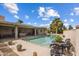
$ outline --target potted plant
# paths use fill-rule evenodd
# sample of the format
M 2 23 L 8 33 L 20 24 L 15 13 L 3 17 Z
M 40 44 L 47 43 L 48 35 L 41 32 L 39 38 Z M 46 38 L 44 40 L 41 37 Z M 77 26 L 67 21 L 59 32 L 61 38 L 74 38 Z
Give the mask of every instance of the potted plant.
M 8 43 L 8 45 L 13 45 L 14 43 L 11 39 Z
M 37 52 L 35 50 L 33 53 L 33 56 L 37 56 Z
M 22 46 L 23 45 L 19 44 L 17 46 L 17 51 L 21 51 L 22 50 Z

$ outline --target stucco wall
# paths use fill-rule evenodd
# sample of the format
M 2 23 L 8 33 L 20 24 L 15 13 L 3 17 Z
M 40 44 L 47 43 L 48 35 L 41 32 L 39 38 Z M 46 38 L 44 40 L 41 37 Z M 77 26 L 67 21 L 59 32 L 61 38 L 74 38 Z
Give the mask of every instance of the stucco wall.
M 74 46 L 76 51 L 76 55 L 79 56 L 79 29 L 74 29 L 76 30 L 72 30 L 64 31 L 63 35 L 64 34 L 65 35 L 65 39 L 68 38 L 70 38 L 72 43 Z
M 38 34 L 41 34 L 39 35 L 44 34 L 45 34 L 45 30 L 43 29 L 37 29 Z
M 79 29 L 77 29 L 76 32 L 76 41 L 75 39 L 76 43 L 76 55 L 79 56 Z

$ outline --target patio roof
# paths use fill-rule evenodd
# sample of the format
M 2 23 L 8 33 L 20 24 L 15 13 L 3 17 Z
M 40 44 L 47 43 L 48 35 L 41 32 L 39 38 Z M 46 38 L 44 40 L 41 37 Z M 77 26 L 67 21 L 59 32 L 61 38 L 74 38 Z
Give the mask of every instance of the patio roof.
M 17 23 L 10 22 L 4 21 L 0 21 L 0 26 L 3 26 L 14 27 L 15 25 L 19 27 L 20 28 L 33 28 L 42 29 L 40 28 L 47 29 L 44 27 L 38 27 L 30 25 Z

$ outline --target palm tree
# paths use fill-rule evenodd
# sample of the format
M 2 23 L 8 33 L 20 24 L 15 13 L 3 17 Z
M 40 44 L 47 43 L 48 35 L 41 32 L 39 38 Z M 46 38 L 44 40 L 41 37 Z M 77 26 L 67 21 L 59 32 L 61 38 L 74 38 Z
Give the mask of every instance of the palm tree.
M 50 27 L 51 31 L 55 31 L 56 34 L 59 33 L 58 30 L 62 31 L 63 23 L 60 19 L 61 18 L 55 18 L 50 25 Z
M 63 26 L 63 31 L 68 29 L 66 27 L 66 26 Z
M 73 28 L 70 24 L 69 26 L 69 30 L 73 29 Z
M 18 23 L 20 23 L 20 24 L 24 22 L 20 19 L 18 19 Z

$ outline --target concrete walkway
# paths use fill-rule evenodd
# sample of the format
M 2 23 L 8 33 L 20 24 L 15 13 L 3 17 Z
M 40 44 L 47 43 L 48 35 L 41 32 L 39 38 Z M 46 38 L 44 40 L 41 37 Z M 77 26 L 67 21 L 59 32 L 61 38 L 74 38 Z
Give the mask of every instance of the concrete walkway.
M 32 56 L 33 54 L 33 52 L 37 52 L 37 55 L 40 56 L 50 56 L 50 49 L 47 47 L 40 46 L 35 44 L 30 43 L 23 40 L 14 40 L 15 44 L 16 45 L 9 46 L 11 49 L 19 55 L 22 56 Z M 21 52 L 17 51 L 16 47 L 17 45 L 18 44 L 22 44 L 23 45 L 23 49 L 27 49 L 24 51 L 19 51 Z
M 19 56 L 10 48 L 9 47 L 7 44 L 1 43 L 0 44 L 0 56 Z

